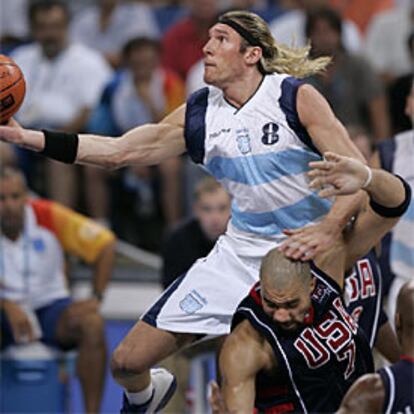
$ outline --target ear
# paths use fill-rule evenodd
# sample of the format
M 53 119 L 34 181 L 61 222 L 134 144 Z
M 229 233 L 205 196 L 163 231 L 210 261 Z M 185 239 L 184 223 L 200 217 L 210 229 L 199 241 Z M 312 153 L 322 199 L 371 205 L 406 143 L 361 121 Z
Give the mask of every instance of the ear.
M 399 312 L 396 312 L 395 315 L 395 325 L 396 331 L 400 330 L 401 326 L 401 316 Z
M 310 290 L 312 293 L 316 285 L 316 281 L 315 277 L 311 277 L 310 282 Z
M 255 65 L 259 62 L 261 57 L 262 57 L 262 50 L 260 47 L 256 46 L 251 46 L 247 48 L 247 50 L 245 56 L 246 63 L 249 65 Z

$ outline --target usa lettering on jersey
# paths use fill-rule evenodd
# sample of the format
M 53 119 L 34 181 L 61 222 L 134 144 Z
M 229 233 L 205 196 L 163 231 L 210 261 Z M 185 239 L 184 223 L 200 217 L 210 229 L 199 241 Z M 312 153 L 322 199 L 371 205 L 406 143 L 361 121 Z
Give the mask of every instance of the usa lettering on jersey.
M 335 357 L 339 362 L 346 361 L 347 365 L 343 375 L 346 380 L 351 376 L 355 369 L 355 362 L 356 348 L 354 336 L 357 332 L 357 325 L 353 318 L 347 313 L 342 304 L 340 298 L 336 298 L 333 302 L 333 306 L 337 312 L 330 310 L 324 319 L 315 327 L 307 327 L 294 343 L 295 348 L 303 355 L 309 368 L 316 369 L 324 365 L 330 361 L 331 357 Z

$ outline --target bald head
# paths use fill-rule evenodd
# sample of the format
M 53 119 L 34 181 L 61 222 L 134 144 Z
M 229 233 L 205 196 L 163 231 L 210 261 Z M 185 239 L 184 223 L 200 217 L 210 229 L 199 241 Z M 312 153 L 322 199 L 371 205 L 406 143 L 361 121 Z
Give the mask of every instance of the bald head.
M 262 261 L 260 273 L 260 279 L 262 284 L 265 283 L 268 287 L 282 289 L 289 286 L 293 283 L 299 283 L 304 286 L 308 286 L 311 278 L 310 266 L 308 263 L 299 261 L 294 261 L 285 257 L 283 253 L 279 252 L 276 247 L 268 252 Z
M 404 284 L 399 293 L 397 300 L 397 312 L 400 316 L 400 322 L 405 328 L 409 329 L 414 332 L 414 280 Z

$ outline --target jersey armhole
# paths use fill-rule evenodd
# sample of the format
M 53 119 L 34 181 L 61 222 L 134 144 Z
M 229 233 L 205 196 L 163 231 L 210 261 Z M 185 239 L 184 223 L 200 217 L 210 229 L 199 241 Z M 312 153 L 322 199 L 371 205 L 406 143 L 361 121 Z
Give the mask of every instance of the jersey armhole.
M 314 152 L 321 155 L 319 151 L 315 146 L 311 138 L 306 129 L 301 122 L 297 110 L 297 94 L 299 87 L 305 83 L 303 80 L 300 80 L 293 77 L 286 77 L 281 84 L 281 94 L 279 101 L 280 106 L 286 117 L 289 126 L 303 143 Z
M 190 157 L 195 163 L 202 164 L 204 159 L 205 149 L 205 138 L 206 130 L 205 119 L 207 107 L 209 90 L 207 86 L 193 93 L 187 101 L 186 106 L 185 123 L 184 134 L 187 151 Z

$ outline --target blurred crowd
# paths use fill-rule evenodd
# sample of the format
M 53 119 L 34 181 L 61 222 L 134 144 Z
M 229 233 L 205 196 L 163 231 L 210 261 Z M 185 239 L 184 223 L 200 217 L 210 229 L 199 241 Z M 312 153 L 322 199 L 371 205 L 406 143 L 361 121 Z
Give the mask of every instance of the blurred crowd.
M 184 102 L 189 94 L 203 86 L 202 48 L 208 37 L 208 30 L 221 12 L 231 9 L 248 9 L 257 13 L 267 21 L 277 42 L 302 47 L 310 40 L 312 56 L 330 55 L 334 59 L 325 74 L 305 79 L 324 95 L 367 159 L 371 157 L 376 145 L 400 132 L 411 129 L 411 119 L 403 110 L 412 85 L 414 50 L 414 2 L 409 0 L 212 0 L 152 1 L 122 0 L 67 0 L 62 2 L 25 0 L 0 0 L 0 27 L 1 53 L 9 55 L 22 67 L 27 83 L 27 94 L 23 105 L 16 118 L 23 126 L 118 136 L 135 126 L 158 121 Z M 47 197 L 92 217 L 114 230 L 118 237 L 146 249 L 159 252 L 163 234 L 192 213 L 192 193 L 205 173 L 182 156 L 153 167 L 127 168 L 113 172 L 87 167 L 67 166 L 5 145 L 1 147 L 2 162 L 16 164 L 23 170 L 30 188 L 40 195 Z

